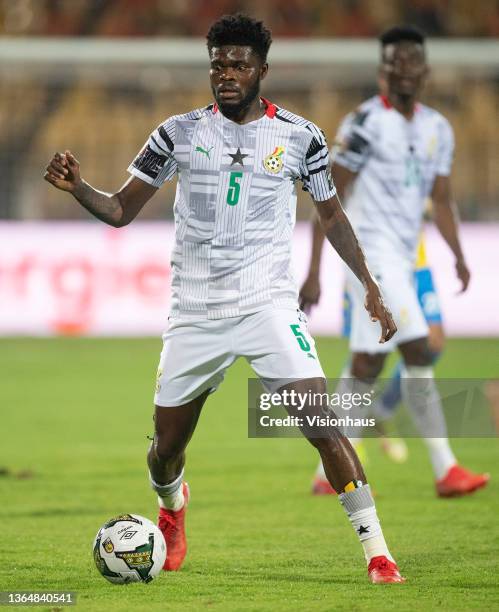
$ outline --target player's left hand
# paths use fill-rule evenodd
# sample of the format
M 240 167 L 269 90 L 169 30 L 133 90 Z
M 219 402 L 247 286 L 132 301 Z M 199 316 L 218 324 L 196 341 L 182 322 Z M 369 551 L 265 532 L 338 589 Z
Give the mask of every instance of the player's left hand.
M 379 343 L 383 344 L 393 337 L 397 330 L 394 320 L 390 311 L 385 305 L 379 288 L 377 284 L 374 282 L 368 285 L 366 292 L 365 307 L 369 314 L 372 321 L 379 321 L 382 329 L 381 335 Z
M 467 289 L 469 285 L 471 275 L 469 270 L 464 260 L 458 258 L 455 265 L 457 275 L 462 284 L 461 291 L 460 289 L 459 293 L 464 293 Z

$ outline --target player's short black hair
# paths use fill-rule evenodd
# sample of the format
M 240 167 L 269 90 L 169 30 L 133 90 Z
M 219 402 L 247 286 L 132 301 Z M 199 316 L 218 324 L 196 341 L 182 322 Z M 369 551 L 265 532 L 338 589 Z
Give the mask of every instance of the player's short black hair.
M 271 33 L 269 29 L 264 25 L 262 21 L 258 21 L 246 15 L 238 13 L 234 15 L 225 15 L 218 19 L 211 27 L 207 35 L 207 45 L 209 52 L 214 47 L 218 47 L 230 45 L 245 46 L 249 46 L 259 55 L 263 62 L 266 62 L 268 51 L 272 42 Z
M 384 47 L 388 45 L 406 41 L 413 42 L 424 45 L 425 39 L 425 35 L 417 28 L 410 25 L 404 26 L 396 26 L 387 30 L 379 37 L 382 47 Z

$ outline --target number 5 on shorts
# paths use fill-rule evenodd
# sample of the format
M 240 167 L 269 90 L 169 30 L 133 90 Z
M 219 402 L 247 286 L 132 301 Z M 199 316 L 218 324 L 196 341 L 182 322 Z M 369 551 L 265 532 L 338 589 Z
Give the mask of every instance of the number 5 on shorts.
M 297 340 L 299 345 L 302 350 L 306 352 L 310 351 L 311 347 L 305 336 L 302 331 L 300 331 L 300 324 L 291 324 L 290 327 Z

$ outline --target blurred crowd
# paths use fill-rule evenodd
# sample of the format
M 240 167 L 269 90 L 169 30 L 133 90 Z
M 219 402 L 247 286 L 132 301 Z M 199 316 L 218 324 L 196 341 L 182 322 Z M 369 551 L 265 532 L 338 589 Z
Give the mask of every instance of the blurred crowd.
M 493 0 L 385 0 L 243 0 L 0 0 L 0 35 L 73 36 L 78 35 L 111 36 L 204 36 L 212 21 L 222 14 L 242 11 L 262 18 L 271 27 L 274 36 L 304 37 L 313 36 L 364 37 L 375 36 L 386 27 L 396 22 L 409 22 L 418 26 L 429 36 L 494 37 L 499 36 L 499 0 Z
M 116 189 L 126 178 L 124 171 L 152 128 L 170 115 L 208 104 L 211 100 L 205 71 L 191 67 L 176 70 L 171 66 L 117 65 L 103 61 L 96 66 L 76 64 L 65 70 L 50 62 L 30 63 L 0 62 L 0 79 L 3 85 L 0 105 L 0 218 L 89 218 L 72 200 L 42 183 L 43 166 L 55 151 L 70 147 L 83 164 L 85 178 L 107 190 Z M 401 21 L 415 23 L 432 36 L 490 37 L 499 34 L 499 0 L 273 0 L 113 0 L 0 0 L 0 36 L 204 36 L 211 22 L 223 13 L 241 10 L 264 19 L 272 28 L 274 37 L 291 36 L 374 36 L 387 27 Z M 499 219 L 499 175 L 496 171 L 499 163 L 499 73 L 496 67 L 484 72 L 477 69 L 477 65 L 434 68 L 423 100 L 443 112 L 453 124 L 457 142 L 454 178 L 455 193 L 464 220 Z M 376 75 L 338 66 L 333 70 L 324 66 L 308 70 L 309 79 L 298 78 L 294 68 L 272 66 L 271 78 L 265 82 L 264 93 L 279 104 L 307 117 L 321 125 L 331 143 L 341 118 L 376 89 Z M 170 216 L 175 187 L 169 183 L 151 202 L 140 218 L 155 219 Z M 309 199 L 299 194 L 298 218 L 308 218 L 310 210 Z M 61 40 L 62 55 L 67 40 Z

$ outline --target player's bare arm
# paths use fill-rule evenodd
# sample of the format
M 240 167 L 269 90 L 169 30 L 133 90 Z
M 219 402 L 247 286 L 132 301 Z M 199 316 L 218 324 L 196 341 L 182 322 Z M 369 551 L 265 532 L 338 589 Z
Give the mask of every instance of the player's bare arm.
M 391 314 L 388 308 L 384 304 L 378 284 L 369 271 L 364 254 L 348 218 L 343 209 L 337 195 L 332 198 L 323 202 L 316 202 L 316 209 L 325 236 L 339 255 L 362 283 L 366 292 L 365 306 L 370 316 L 372 321 L 379 321 L 382 329 L 380 343 L 384 343 L 394 336 L 397 329 Z
M 320 268 L 322 256 L 322 249 L 325 237 L 318 214 L 314 211 L 312 222 L 312 249 L 308 275 L 301 288 L 299 297 L 300 301 L 300 308 L 306 312 L 310 311 L 311 307 L 317 304 L 319 301 L 321 291 L 320 282 Z M 332 173 L 339 199 L 343 201 L 346 190 L 348 186 L 356 177 L 355 173 L 338 164 L 332 164 Z
M 439 231 L 453 253 L 455 257 L 455 265 L 457 275 L 462 284 L 461 293 L 467 290 L 470 280 L 470 272 L 467 266 L 459 238 L 458 229 L 459 217 L 457 207 L 452 198 L 451 182 L 449 176 L 437 176 L 434 183 L 431 195 L 433 204 L 434 219 Z
M 114 227 L 123 227 L 132 221 L 156 191 L 156 187 L 150 185 L 136 177 L 130 177 L 117 193 L 112 194 L 97 190 L 81 178 L 80 171 L 80 164 L 68 149 L 63 153 L 55 153 L 45 172 L 44 179 L 58 189 L 71 193 L 80 204 L 98 219 Z

